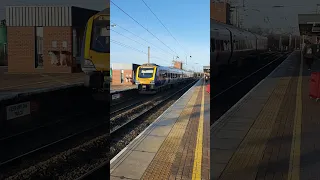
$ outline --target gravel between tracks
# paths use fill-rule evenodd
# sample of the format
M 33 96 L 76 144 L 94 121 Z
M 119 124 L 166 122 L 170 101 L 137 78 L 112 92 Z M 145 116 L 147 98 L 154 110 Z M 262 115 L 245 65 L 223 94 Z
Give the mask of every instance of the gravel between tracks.
M 127 130 L 127 134 L 125 132 L 123 136 L 116 139 L 111 140 L 110 147 L 110 159 L 111 159 L 124 148 L 133 140 L 143 131 L 153 122 L 166 110 L 176 101 L 178 100 L 178 98 L 182 96 L 184 92 L 185 92 L 190 88 L 188 88 L 176 95 L 171 99 L 166 102 L 160 107 L 155 109 L 148 112 L 144 115 L 143 116 L 141 120 L 142 122 L 140 123 L 136 126 L 132 128 Z M 154 102 L 149 102 L 152 103 Z
M 108 154 L 107 156 L 108 148 L 108 144 L 107 140 L 108 135 L 102 135 L 91 140 L 79 146 L 66 151 L 47 160 L 39 163 L 24 170 L 11 177 L 7 178 L 7 180 L 32 179 L 47 179 L 45 178 L 52 179 L 52 177 L 58 177 L 54 179 L 73 179 L 78 177 L 96 167 L 103 162 L 108 161 Z
M 151 115 L 142 122 L 142 123 L 130 130 L 130 132 L 125 135 L 120 139 L 116 140 L 116 141 L 111 143 L 110 150 L 110 159 L 111 159 L 124 148 L 133 140 L 153 122 L 167 109 L 178 99 L 172 99 L 174 100 L 170 100 L 164 105 L 160 108 L 152 112 L 149 113 L 147 113 Z
M 2 176 L 9 180 L 28 179 L 74 179 L 79 177 L 98 166 L 102 163 L 107 161 L 114 156 L 129 143 L 140 133 L 176 101 L 181 96 L 177 95 L 170 100 L 166 102 L 160 107 L 150 111 L 143 115 L 143 121 L 130 130 L 121 137 L 117 138 L 117 140 L 112 140 L 113 144 L 110 148 L 107 134 L 97 137 L 76 147 L 63 152 L 50 158 L 20 171 L 9 177 L 9 174 Z M 156 101 L 148 102 L 138 106 L 129 112 L 123 113 L 113 117 L 110 123 L 120 121 L 127 121 L 133 118 L 134 114 L 138 110 L 149 109 L 149 106 L 153 106 Z M 108 156 L 109 153 L 112 156 Z
M 117 115 L 115 117 L 111 117 L 110 120 L 110 129 L 112 130 L 118 126 L 122 125 L 122 124 L 131 120 L 135 118 L 140 114 L 145 112 L 149 110 L 150 108 L 148 107 L 151 107 L 155 105 L 156 101 L 151 101 L 144 103 L 133 108 L 128 111 L 125 112 Z

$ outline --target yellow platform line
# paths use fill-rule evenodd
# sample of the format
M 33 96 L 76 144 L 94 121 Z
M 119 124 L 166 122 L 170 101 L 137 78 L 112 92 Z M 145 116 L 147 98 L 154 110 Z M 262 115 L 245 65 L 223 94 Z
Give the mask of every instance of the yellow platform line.
M 201 170 L 203 145 L 203 133 L 204 115 L 204 84 L 203 82 L 202 97 L 200 113 L 200 116 L 198 129 L 197 134 L 197 141 L 195 153 L 194 163 L 193 168 L 192 179 L 200 180 L 201 178 Z
M 300 178 L 300 157 L 301 139 L 301 135 L 302 115 L 302 94 L 301 90 L 302 86 L 302 81 L 303 63 L 303 59 L 301 56 L 300 61 L 300 70 L 298 80 L 297 88 L 296 105 L 295 116 L 294 121 L 293 134 L 291 148 L 290 159 L 289 163 L 288 180 L 299 180 Z

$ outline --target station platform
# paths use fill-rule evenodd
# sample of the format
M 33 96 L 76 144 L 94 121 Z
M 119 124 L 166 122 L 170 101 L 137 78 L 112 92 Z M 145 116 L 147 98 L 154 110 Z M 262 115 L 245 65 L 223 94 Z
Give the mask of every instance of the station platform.
M 56 89 L 72 87 L 73 86 L 83 86 L 84 77 L 83 73 L 56 74 L 9 74 L 3 71 L 0 77 L 0 100 L 10 98 L 22 94 L 36 92 L 38 93 L 41 92 L 51 91 Z
M 320 134 L 320 103 L 314 100 L 309 98 L 309 83 L 311 71 L 309 71 L 301 61 L 301 52 L 295 51 L 267 77 L 262 81 L 210 127 L 210 151 L 211 155 L 210 170 L 211 179 L 218 180 L 226 180 L 243 179 L 247 180 L 264 179 L 319 179 L 320 175 L 320 157 L 319 153 L 320 147 L 320 142 L 318 138 Z
M 210 107 L 209 98 L 210 100 L 210 94 L 206 92 L 205 86 L 202 78 L 171 106 L 144 131 L 138 136 L 124 149 L 110 161 L 110 179 L 114 180 L 121 179 L 157 179 L 161 180 L 168 179 L 202 179 L 209 180 L 209 145 Z
M 115 85 L 111 84 L 111 88 L 110 93 L 113 94 L 119 92 L 121 92 L 131 90 L 137 89 L 137 86 L 135 84 L 131 85 Z

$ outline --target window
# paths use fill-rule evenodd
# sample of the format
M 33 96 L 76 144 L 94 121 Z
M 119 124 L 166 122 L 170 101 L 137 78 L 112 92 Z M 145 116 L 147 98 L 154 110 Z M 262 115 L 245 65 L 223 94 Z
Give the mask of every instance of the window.
M 154 68 L 140 68 L 139 71 L 138 77 L 141 78 L 152 78 L 153 76 Z
M 95 51 L 105 53 L 109 53 L 110 51 L 110 21 L 103 19 L 95 19 L 93 22 L 92 32 L 91 43 L 91 49 Z M 101 16 L 98 18 L 103 17 L 105 16 Z
M 220 44 L 221 51 L 222 51 L 226 50 L 224 48 L 223 40 L 219 40 Z
M 218 51 L 220 51 L 220 45 L 219 40 L 217 40 L 215 41 L 216 45 L 215 46 Z
M 120 79 L 120 83 L 123 83 L 124 81 L 124 70 L 121 70 Z
M 211 47 L 211 51 L 214 52 L 215 50 L 215 39 L 212 38 L 210 43 Z
M 35 32 L 36 30 L 35 35 L 36 33 L 35 40 L 35 46 L 36 50 L 35 55 L 35 68 L 43 68 L 43 27 L 35 27 Z

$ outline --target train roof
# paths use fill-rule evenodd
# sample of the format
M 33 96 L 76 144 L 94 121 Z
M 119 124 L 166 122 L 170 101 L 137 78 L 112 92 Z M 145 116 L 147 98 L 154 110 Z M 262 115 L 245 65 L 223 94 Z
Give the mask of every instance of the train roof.
M 110 8 L 107 8 L 103 10 L 96 14 L 99 15 L 101 15 L 99 14 L 104 15 L 110 15 Z
M 161 69 L 173 71 L 178 72 L 188 72 L 192 73 L 191 72 L 186 70 L 174 68 L 174 67 L 165 66 L 161 66 L 153 63 L 146 63 L 139 66 L 142 67 L 153 67 L 155 66 Z
M 215 20 L 211 18 L 211 25 L 210 27 L 211 31 L 215 31 L 217 29 L 228 29 L 234 34 L 238 36 L 244 35 L 245 36 L 253 37 L 254 36 L 258 38 L 259 39 L 266 39 L 268 38 L 251 32 L 234 26 L 232 25 L 222 23 Z

